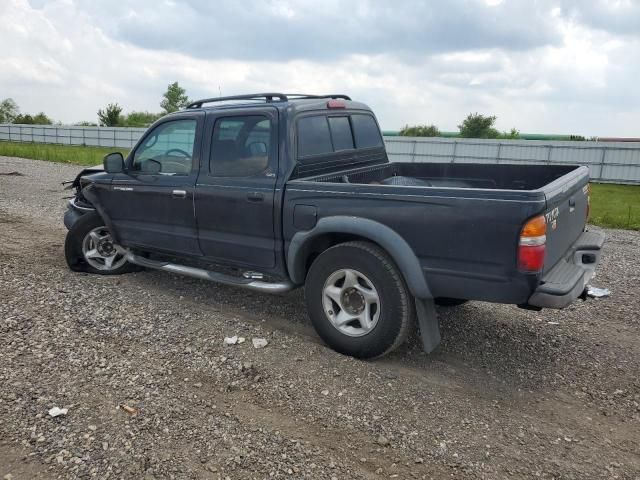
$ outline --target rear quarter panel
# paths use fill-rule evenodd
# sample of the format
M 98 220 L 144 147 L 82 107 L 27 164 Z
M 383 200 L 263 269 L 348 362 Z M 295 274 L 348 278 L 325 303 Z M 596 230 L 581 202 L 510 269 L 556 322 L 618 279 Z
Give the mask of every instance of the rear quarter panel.
M 347 185 L 332 183 L 321 183 L 295 180 L 286 184 L 283 218 L 283 230 L 286 250 L 295 232 L 311 228 L 304 222 L 295 222 L 294 211 L 297 204 L 316 208 L 318 219 L 337 215 L 367 218 L 387 226 L 399 234 L 412 248 L 425 275 L 429 287 L 434 296 L 461 298 L 507 303 L 524 303 L 538 281 L 538 276 L 518 273 L 516 266 L 516 251 L 521 226 L 527 218 L 543 212 L 546 204 L 544 193 L 537 191 L 496 191 L 477 189 L 403 187 L 372 185 Z

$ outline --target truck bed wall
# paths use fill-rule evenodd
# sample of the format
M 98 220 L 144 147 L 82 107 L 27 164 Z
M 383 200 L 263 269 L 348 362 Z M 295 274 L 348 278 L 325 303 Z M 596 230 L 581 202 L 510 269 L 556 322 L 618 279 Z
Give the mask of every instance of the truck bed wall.
M 431 186 L 442 187 L 524 190 L 533 190 L 541 188 L 575 169 L 580 168 L 575 166 L 550 165 L 543 168 L 536 165 L 517 165 L 501 164 L 497 165 L 479 164 L 407 163 L 389 163 L 342 174 L 335 174 L 313 177 L 306 179 L 311 181 L 322 182 L 362 184 L 375 184 L 394 176 L 410 177 L 425 181 Z

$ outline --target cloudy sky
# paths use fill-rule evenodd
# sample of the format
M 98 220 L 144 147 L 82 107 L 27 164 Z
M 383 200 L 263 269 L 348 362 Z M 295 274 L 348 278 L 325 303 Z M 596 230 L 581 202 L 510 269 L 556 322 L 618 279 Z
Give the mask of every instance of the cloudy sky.
M 0 98 L 13 97 L 26 114 L 42 110 L 60 122 L 95 121 L 97 109 L 116 101 L 126 110 L 159 111 L 160 98 L 168 83 L 177 80 L 192 98 L 264 91 L 319 93 L 347 93 L 375 109 L 383 129 L 394 130 L 406 124 L 434 123 L 447 132 L 455 129 L 469 111 L 497 115 L 499 129 L 536 133 L 570 133 L 606 136 L 640 136 L 640 0 L 394 0 L 241 0 L 0 0 Z

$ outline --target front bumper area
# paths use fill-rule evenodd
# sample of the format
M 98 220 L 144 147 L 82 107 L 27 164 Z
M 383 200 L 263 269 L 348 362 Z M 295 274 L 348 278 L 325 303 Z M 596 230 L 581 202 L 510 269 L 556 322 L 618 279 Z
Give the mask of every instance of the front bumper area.
M 68 203 L 68 207 L 64 214 L 64 224 L 67 229 L 70 230 L 77 220 L 83 215 L 87 213 L 95 211 L 95 210 L 92 206 L 78 202 L 75 197 L 70 199 Z
M 600 259 L 601 249 L 605 239 L 604 233 L 598 232 L 583 232 L 566 256 L 561 260 L 548 272 L 542 277 L 541 282 L 527 303 L 536 307 L 560 309 L 565 307 L 581 296 L 588 283 L 595 274 L 595 269 Z

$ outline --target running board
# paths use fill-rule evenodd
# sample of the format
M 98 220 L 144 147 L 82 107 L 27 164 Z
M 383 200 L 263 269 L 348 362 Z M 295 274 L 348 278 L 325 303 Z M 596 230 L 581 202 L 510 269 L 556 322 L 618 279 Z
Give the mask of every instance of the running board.
M 296 287 L 292 282 L 288 281 L 273 283 L 256 280 L 249 278 L 242 278 L 202 269 L 175 264 L 168 262 L 153 260 L 133 254 L 132 252 L 127 252 L 126 257 L 128 262 L 144 267 L 170 272 L 219 283 L 265 293 L 285 293 Z

